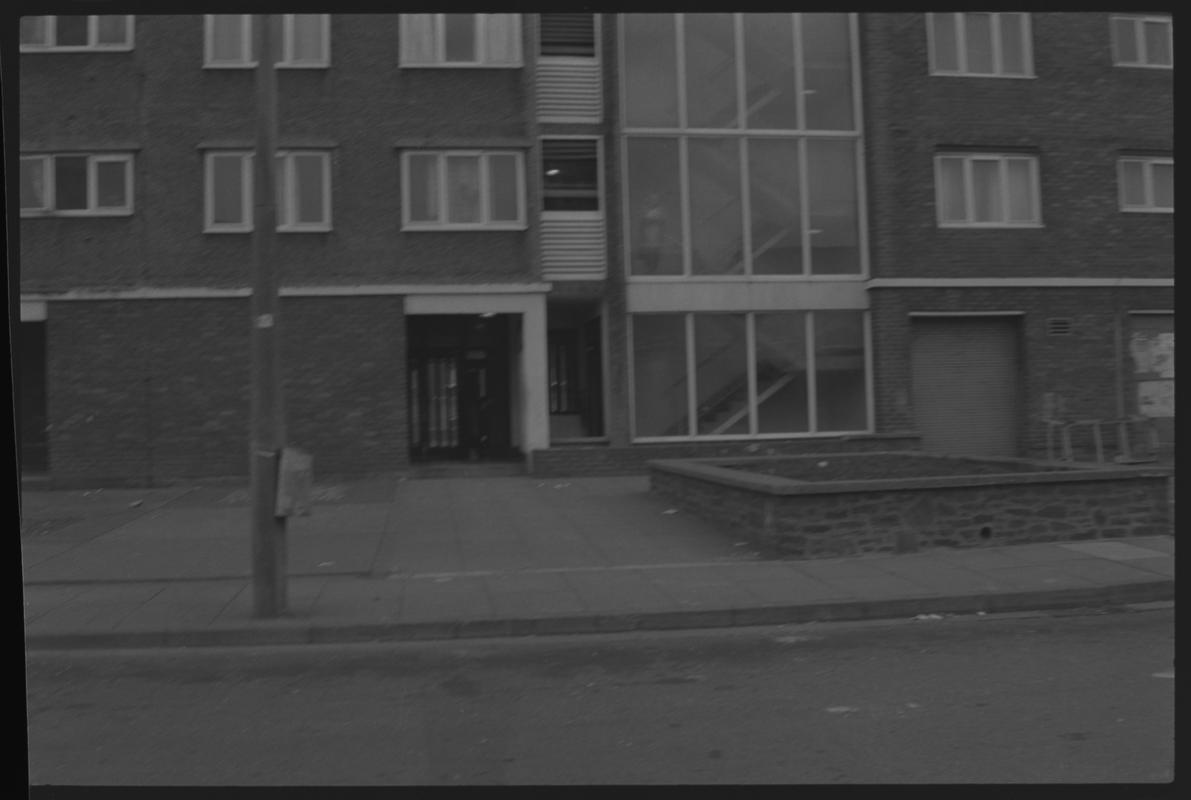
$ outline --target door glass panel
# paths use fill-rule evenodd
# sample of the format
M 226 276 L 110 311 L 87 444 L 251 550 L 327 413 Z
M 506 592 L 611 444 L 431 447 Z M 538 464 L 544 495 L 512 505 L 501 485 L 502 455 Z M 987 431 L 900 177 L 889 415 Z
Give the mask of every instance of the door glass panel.
M 748 139 L 752 267 L 754 274 L 799 274 L 803 272 L 802 231 L 798 155 L 798 142 L 792 139 Z
M 807 142 L 808 199 L 811 251 L 811 273 L 816 274 L 855 274 L 861 271 L 859 240 L 856 164 L 856 144 L 850 140 L 835 140 L 815 139 Z
M 749 433 L 749 389 L 744 314 L 695 314 L 695 333 L 697 433 L 706 435 Z
M 795 71 L 793 17 L 787 13 L 745 13 L 743 17 L 745 45 L 744 52 L 746 91 L 746 123 L 748 128 L 793 130 L 799 127 L 797 117 L 797 92 Z
M 688 142 L 690 209 L 691 218 L 692 272 L 696 274 L 742 274 L 744 270 L 739 140 L 726 138 L 690 138 Z
M 802 15 L 802 35 L 804 59 L 804 85 L 806 116 L 806 128 L 814 130 L 850 130 L 854 128 L 852 86 L 850 31 L 848 15 L 840 13 L 809 13 Z
M 867 428 L 867 402 L 863 312 L 837 311 L 826 312 L 818 311 L 813 314 L 818 431 L 855 431 Z
M 678 127 L 675 17 L 670 14 L 624 14 L 623 21 L 625 127 Z
M 629 236 L 633 275 L 682 274 L 683 225 L 679 174 L 679 158 L 678 139 L 669 137 L 632 137 L 627 140 L 627 150 L 629 185 Z
M 809 430 L 807 379 L 806 325 L 804 312 L 784 312 L 780 313 L 759 313 L 755 315 L 755 358 L 758 428 L 759 433 L 805 432 Z
M 637 436 L 683 436 L 689 434 L 685 332 L 684 314 L 638 314 L 633 316 L 633 356 L 635 432 Z
M 687 128 L 738 128 L 736 64 L 733 14 L 684 14 L 684 34 L 687 100 Z

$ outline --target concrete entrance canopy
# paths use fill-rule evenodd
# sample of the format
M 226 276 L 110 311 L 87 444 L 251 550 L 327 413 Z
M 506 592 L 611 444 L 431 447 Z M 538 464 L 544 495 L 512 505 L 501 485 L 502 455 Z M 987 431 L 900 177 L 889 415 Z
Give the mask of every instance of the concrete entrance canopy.
M 551 284 L 543 283 L 509 287 L 498 285 L 490 287 L 434 287 L 436 291 L 408 294 L 405 299 L 406 316 L 439 314 L 515 314 L 521 317 L 521 352 L 512 354 L 519 379 L 514 423 L 514 435 L 519 441 L 522 452 L 526 454 L 549 446 L 549 424 L 547 386 L 547 351 L 546 296 Z

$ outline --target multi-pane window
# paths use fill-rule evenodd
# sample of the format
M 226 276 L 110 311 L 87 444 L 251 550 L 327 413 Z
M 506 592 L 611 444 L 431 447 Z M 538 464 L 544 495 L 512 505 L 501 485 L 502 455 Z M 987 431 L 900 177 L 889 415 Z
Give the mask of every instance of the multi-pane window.
M 133 15 L 78 15 L 74 16 L 24 16 L 20 18 L 19 35 L 21 52 L 58 51 L 129 50 L 133 48 Z
M 539 52 L 542 57 L 567 57 L 590 58 L 595 56 L 595 14 L 573 13 L 541 13 L 540 17 Z
M 939 154 L 935 159 L 938 225 L 948 227 L 1004 227 L 1041 225 L 1039 205 L 1038 162 L 1034 156 L 985 153 Z
M 634 276 L 856 275 L 864 271 L 860 190 L 860 133 L 854 77 L 854 21 L 848 13 L 750 13 L 746 14 L 630 14 L 622 17 L 624 150 L 629 269 Z
M 999 77 L 1032 77 L 1033 71 L 1029 15 L 1025 13 L 1011 12 L 979 13 L 969 12 L 955 13 L 928 13 L 931 73 L 937 75 L 949 75 Z
M 330 154 L 320 151 L 279 151 L 277 155 L 275 172 L 276 184 L 277 231 L 285 232 L 323 232 L 331 230 Z M 205 231 L 210 232 L 247 232 L 253 230 L 253 155 L 243 151 L 213 151 L 207 153 L 205 159 Z
M 405 151 L 402 158 L 403 230 L 484 229 L 521 229 L 526 228 L 524 170 L 522 153 L 513 151 Z
M 22 215 L 117 216 L 132 214 L 133 209 L 132 154 L 105 153 L 101 154 L 71 154 L 20 156 L 20 202 Z
M 401 14 L 400 19 L 400 64 L 407 67 L 521 67 L 521 20 L 519 14 Z
M 272 15 L 273 35 L 278 56 L 275 66 L 285 68 L 322 68 L 330 65 L 330 14 L 284 14 Z M 205 67 L 246 68 L 256 66 L 255 42 L 252 30 L 252 15 L 237 14 L 233 15 L 205 15 Z
M 1118 170 L 1120 205 L 1121 211 L 1152 212 L 1174 212 L 1174 163 L 1171 157 L 1125 157 L 1118 160 Z
M 1137 67 L 1173 68 L 1172 20 L 1170 16 L 1159 16 L 1123 15 L 1111 17 L 1111 38 L 1114 64 L 1118 66 Z
M 722 312 L 633 314 L 632 319 L 632 357 L 634 432 L 635 438 L 743 436 L 862 431 L 869 429 L 866 319 L 863 311 Z
M 600 196 L 598 140 L 593 138 L 549 138 L 542 141 L 543 212 L 597 212 L 601 211 Z

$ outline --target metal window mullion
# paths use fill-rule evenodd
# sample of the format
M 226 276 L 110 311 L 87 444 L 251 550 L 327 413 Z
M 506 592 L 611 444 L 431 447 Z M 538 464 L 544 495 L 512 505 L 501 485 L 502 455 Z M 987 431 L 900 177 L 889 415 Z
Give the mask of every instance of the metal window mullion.
M 746 137 L 740 136 L 738 146 L 738 152 L 741 171 L 740 175 L 742 228 L 742 258 L 745 276 L 751 276 L 753 272 L 752 263 L 752 255 L 753 251 L 751 231 L 751 203 L 750 199 L 751 189 L 751 178 L 748 171 L 748 143 Z
M 804 318 L 804 337 L 806 345 L 807 397 L 808 421 L 808 433 L 818 433 L 817 398 L 817 384 L 815 350 L 816 345 L 814 335 L 814 311 L 806 311 Z
M 814 274 L 811 260 L 812 254 L 810 222 L 810 211 L 809 182 L 807 165 L 809 160 L 807 154 L 808 140 L 804 138 L 798 138 L 797 143 L 799 210 L 801 234 L 802 266 L 802 276 L 809 276 Z
M 759 410 L 757 406 L 758 391 L 756 370 L 755 313 L 748 311 L 745 315 L 747 388 L 748 392 L 748 432 L 750 436 L 758 434 L 758 424 Z
M 697 362 L 695 350 L 695 332 L 694 313 L 688 311 L 684 315 L 684 335 L 686 347 L 685 351 L 688 380 L 687 381 L 687 401 L 688 421 L 687 436 L 697 435 Z
M 323 195 L 323 214 L 322 223 L 329 227 L 331 224 L 331 212 L 332 190 L 331 159 L 330 153 L 324 153 L 320 155 L 321 170 L 323 179 L 322 183 Z
M 440 152 L 435 154 L 436 160 L 437 184 L 436 188 L 438 197 L 439 212 L 438 217 L 439 225 L 445 226 L 450 224 L 448 214 L 449 204 L 447 195 L 448 191 L 448 187 L 446 171 L 446 163 L 447 159 L 445 153 Z
M 526 196 L 527 190 L 527 167 L 524 153 L 518 151 L 514 153 L 516 168 L 517 184 L 517 224 L 528 225 L 528 213 Z M 597 169 L 600 167 L 597 160 Z M 598 147 L 597 149 L 597 158 L 598 160 Z
M 683 277 L 690 277 L 693 273 L 692 232 L 691 207 L 689 196 L 690 189 L 688 139 L 685 135 L 678 136 L 680 167 L 679 175 L 680 179 L 680 214 L 682 222 L 682 241 Z
M 44 190 L 44 208 L 47 210 L 56 210 L 56 158 L 52 155 L 44 157 L 44 168 L 43 172 Z
M 791 13 L 790 18 L 792 45 L 792 59 L 795 75 L 796 129 L 803 132 L 808 128 L 805 112 L 805 65 L 801 43 L 801 13 Z
M 676 88 L 678 95 L 678 128 L 683 129 L 687 128 L 687 99 L 685 65 L 685 13 L 675 13 L 674 19 L 676 42 Z

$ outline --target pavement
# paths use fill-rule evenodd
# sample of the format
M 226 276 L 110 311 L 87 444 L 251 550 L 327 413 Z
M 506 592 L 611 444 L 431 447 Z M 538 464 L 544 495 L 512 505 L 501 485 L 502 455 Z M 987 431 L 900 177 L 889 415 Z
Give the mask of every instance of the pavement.
M 419 478 L 390 475 L 339 483 L 316 483 L 312 514 L 287 521 L 286 610 L 279 618 L 254 616 L 248 486 L 224 483 L 153 489 L 22 490 L 21 537 L 26 649 L 258 645 L 444 639 L 714 627 L 1004 612 L 1168 602 L 1174 599 L 1174 536 L 928 550 L 911 554 L 786 561 L 756 551 L 717 526 L 672 508 L 649 490 L 646 476 L 546 479 L 523 475 Z

